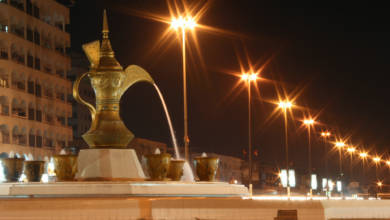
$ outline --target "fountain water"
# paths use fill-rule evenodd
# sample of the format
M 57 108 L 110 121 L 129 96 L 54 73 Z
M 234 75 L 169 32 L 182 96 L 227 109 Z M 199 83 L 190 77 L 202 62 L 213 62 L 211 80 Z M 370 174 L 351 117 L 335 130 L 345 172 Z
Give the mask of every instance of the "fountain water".
M 177 159 L 181 159 L 180 154 L 177 143 L 177 141 L 170 116 L 165 100 L 158 86 L 154 83 L 153 85 L 157 92 L 161 101 L 166 117 L 169 126 L 172 142 L 174 147 L 175 153 L 175 158 Z M 194 176 L 190 165 L 188 161 L 185 161 L 183 169 L 183 175 L 182 180 L 185 181 L 194 182 Z
M 158 94 L 164 110 L 167 121 L 169 126 L 171 137 L 172 142 L 174 147 L 175 153 L 175 157 L 176 159 L 180 159 L 180 155 L 177 144 L 177 141 L 173 127 L 169 112 L 168 111 L 165 100 L 158 86 L 154 83 L 153 85 Z

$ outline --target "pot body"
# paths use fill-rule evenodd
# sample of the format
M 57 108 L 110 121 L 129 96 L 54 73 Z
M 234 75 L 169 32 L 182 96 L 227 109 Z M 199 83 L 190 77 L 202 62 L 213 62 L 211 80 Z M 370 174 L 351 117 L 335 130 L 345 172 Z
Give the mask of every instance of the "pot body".
M 57 181 L 73 181 L 75 177 L 77 170 L 77 155 L 55 155 L 53 156 L 55 169 L 54 172 L 56 173 Z
M 171 155 L 167 153 L 163 153 L 161 154 L 151 154 L 146 156 L 147 158 L 147 163 L 148 171 L 150 178 L 150 180 L 158 181 L 162 181 L 166 179 L 170 167 L 171 159 Z
M 24 174 L 25 174 L 28 181 L 31 182 L 40 182 L 43 174 L 44 172 L 45 161 L 24 161 Z
M 180 181 L 180 180 L 183 175 L 183 169 L 185 161 L 183 160 L 171 160 L 169 169 L 168 176 L 172 181 Z
M 215 157 L 197 157 L 195 159 L 196 173 L 200 181 L 215 181 L 216 176 L 218 168 L 219 160 L 219 158 Z
M 23 165 L 24 159 L 22 158 L 2 158 L 0 161 L 2 163 L 3 169 L 3 175 L 5 178 L 6 182 L 15 182 L 19 181 L 19 179 L 23 171 Z

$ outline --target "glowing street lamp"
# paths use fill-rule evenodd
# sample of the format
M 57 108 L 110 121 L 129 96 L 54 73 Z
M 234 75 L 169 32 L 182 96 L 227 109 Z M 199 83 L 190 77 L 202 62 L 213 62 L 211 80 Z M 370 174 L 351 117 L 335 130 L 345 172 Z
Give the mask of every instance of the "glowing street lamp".
M 285 142 L 286 160 L 286 170 L 289 170 L 289 166 L 288 147 L 288 133 L 287 124 L 288 126 L 287 119 L 287 110 L 292 108 L 293 105 L 291 101 L 285 100 L 286 101 L 281 101 L 278 103 L 278 107 L 283 111 L 284 116 L 285 134 Z M 287 196 L 290 197 L 290 184 L 288 180 L 287 185 Z M 289 181 L 289 172 L 287 172 L 287 178 Z
M 332 134 L 329 132 L 321 132 L 321 136 L 324 137 L 328 137 Z
M 172 28 L 177 31 L 181 28 L 182 36 L 182 63 L 183 85 L 183 94 L 184 116 L 184 140 L 185 158 L 188 162 L 189 158 L 189 151 L 188 146 L 189 148 L 188 126 L 188 117 L 187 96 L 187 83 L 186 62 L 186 30 L 193 30 L 197 25 L 195 20 L 191 16 L 183 17 L 181 16 L 177 18 L 172 18 L 171 23 L 171 28 Z
M 248 95 L 248 141 L 249 161 L 249 186 L 251 189 L 252 181 L 252 135 L 252 128 L 251 109 L 251 82 L 256 82 L 257 78 L 258 78 L 258 74 L 254 73 L 249 74 L 247 73 L 243 73 L 241 76 L 241 80 L 245 81 L 247 83 Z
M 310 185 L 310 191 L 309 193 L 311 199 L 312 197 L 312 179 L 313 181 L 312 173 L 312 169 L 311 152 L 311 136 L 310 134 L 311 128 L 314 124 L 315 122 L 314 120 L 310 118 L 311 119 L 306 119 L 302 122 L 307 126 L 308 136 L 308 167 L 309 171 Z
M 340 149 L 344 147 L 345 147 L 345 143 L 343 142 L 336 142 L 335 146 Z
M 365 159 L 367 158 L 368 154 L 366 152 L 363 152 L 359 153 L 360 158 L 364 160 Z
M 381 158 L 379 157 L 374 157 L 373 160 L 375 163 L 376 164 L 378 164 L 381 160 Z
M 325 164 L 326 178 L 330 177 L 329 176 L 328 169 L 328 162 L 327 151 L 328 153 L 327 144 L 327 140 L 331 135 L 332 134 L 328 131 L 324 131 L 322 132 L 321 133 L 321 137 L 323 138 L 324 144 L 324 160 Z M 325 181 L 326 196 L 329 198 L 329 195 L 330 191 L 329 190 L 329 186 L 328 181 Z

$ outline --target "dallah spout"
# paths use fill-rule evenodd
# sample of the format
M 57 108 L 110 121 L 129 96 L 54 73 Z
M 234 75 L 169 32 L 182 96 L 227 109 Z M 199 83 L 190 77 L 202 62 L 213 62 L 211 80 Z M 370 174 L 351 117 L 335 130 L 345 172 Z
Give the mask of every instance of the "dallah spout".
M 147 72 L 142 68 L 136 65 L 129 65 L 125 70 L 125 77 L 123 81 L 120 89 L 122 94 L 130 87 L 136 83 L 139 82 L 147 82 L 152 84 L 156 83 L 154 81 L 148 72 Z

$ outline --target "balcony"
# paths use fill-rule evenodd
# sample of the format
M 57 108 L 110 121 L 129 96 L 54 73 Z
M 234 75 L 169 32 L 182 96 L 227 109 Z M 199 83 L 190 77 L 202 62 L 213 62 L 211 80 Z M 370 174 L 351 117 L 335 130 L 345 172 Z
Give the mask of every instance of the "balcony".
M 24 82 L 16 81 L 18 82 L 13 81 L 12 83 L 12 87 L 17 89 L 25 91 L 23 90 L 25 90 L 25 86 Z
M 24 28 L 20 28 L 20 27 L 18 28 L 11 26 L 11 32 L 16 35 L 24 39 Z
M 12 60 L 23 65 L 25 64 L 24 60 L 24 56 L 22 55 L 20 55 L 16 53 L 12 53 L 11 56 Z
M 21 2 L 14 0 L 10 0 L 10 5 L 11 5 L 20 10 L 24 11 L 24 4 Z

